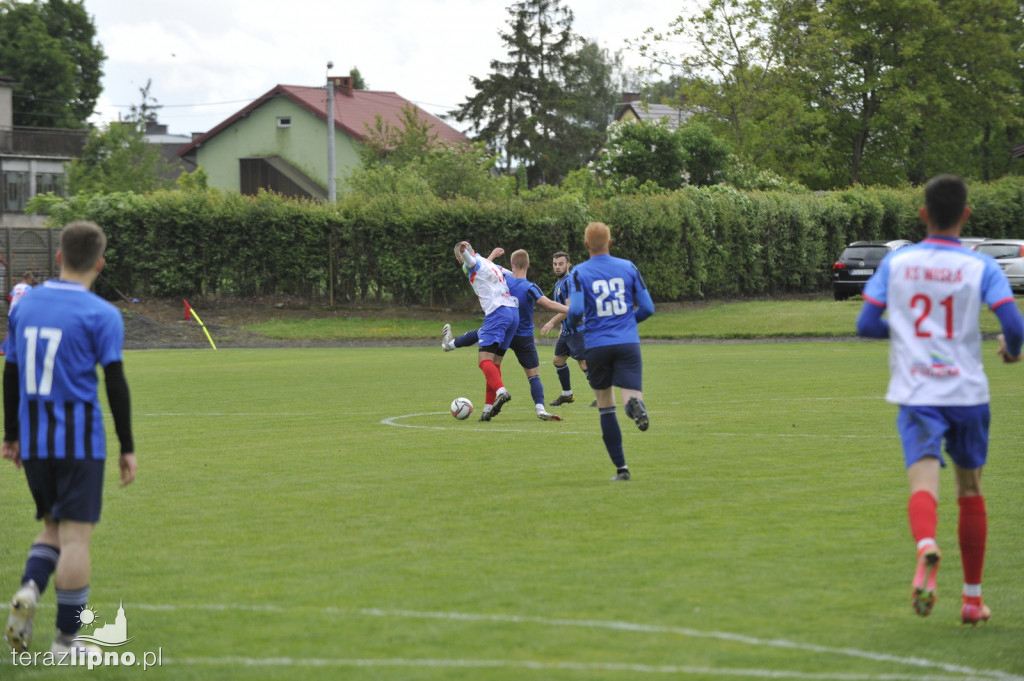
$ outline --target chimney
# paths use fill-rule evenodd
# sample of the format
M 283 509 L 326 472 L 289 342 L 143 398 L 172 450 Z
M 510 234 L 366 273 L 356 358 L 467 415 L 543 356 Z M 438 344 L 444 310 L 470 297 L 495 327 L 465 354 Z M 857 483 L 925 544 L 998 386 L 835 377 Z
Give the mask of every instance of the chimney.
M 622 95 L 622 102 L 625 103 L 639 102 L 641 99 L 640 93 L 628 92 L 624 92 Z
M 331 76 L 330 79 L 334 85 L 336 93 L 351 97 L 353 96 L 354 88 L 354 78 L 350 76 Z

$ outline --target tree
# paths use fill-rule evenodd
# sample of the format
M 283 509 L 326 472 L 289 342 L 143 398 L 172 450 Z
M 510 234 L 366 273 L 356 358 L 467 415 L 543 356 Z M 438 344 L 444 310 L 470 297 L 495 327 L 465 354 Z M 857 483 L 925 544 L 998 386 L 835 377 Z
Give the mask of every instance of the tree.
M 669 82 L 678 84 L 675 101 L 683 102 L 742 158 L 755 163 L 771 163 L 780 152 L 784 155 L 790 133 L 800 128 L 806 119 L 801 99 L 783 96 L 791 90 L 792 84 L 787 71 L 780 68 L 785 46 L 781 32 L 774 22 L 781 0 L 711 0 L 697 14 L 676 17 L 665 32 L 649 28 L 642 38 L 631 43 L 656 65 L 670 67 L 674 73 Z M 685 55 L 675 54 L 669 46 L 678 41 L 691 47 Z M 664 98 L 664 90 L 653 90 Z
M 478 139 L 502 155 L 505 172 L 512 173 L 516 166 L 525 166 L 530 186 L 558 182 L 569 171 L 591 156 L 600 145 L 603 130 L 611 112 L 609 94 L 615 87 L 613 75 L 616 62 L 595 45 L 582 40 L 572 32 L 573 13 L 558 0 L 521 0 L 509 7 L 508 31 L 499 34 L 508 50 L 508 59 L 491 61 L 492 74 L 486 78 L 470 77 L 476 93 L 450 114 L 459 122 L 469 122 Z
M 562 113 L 574 127 L 572 134 L 560 140 L 559 153 L 564 159 L 565 170 L 560 171 L 560 176 L 595 159 L 604 143 L 607 129 L 614 117 L 614 106 L 620 101 L 624 68 L 621 53 L 612 54 L 592 41 L 583 40 L 580 47 L 567 62 L 565 74 L 565 106 Z
M 68 189 L 70 194 L 87 193 L 102 193 L 128 191 L 142 193 L 172 186 L 175 181 L 165 177 L 169 164 L 162 156 L 158 148 L 148 143 L 145 136 L 147 123 L 157 121 L 157 112 L 160 107 L 150 95 L 151 80 L 147 80 L 146 85 L 140 89 L 142 104 L 131 106 L 129 115 L 125 121 L 112 122 L 102 127 L 91 130 L 81 157 L 70 160 L 68 172 Z
M 373 167 L 384 164 L 402 166 L 421 156 L 432 148 L 436 147 L 439 134 L 431 131 L 434 126 L 425 118 L 420 116 L 418 108 L 413 103 L 407 103 L 399 113 L 400 125 L 393 125 L 377 114 L 373 125 L 365 124 L 365 133 L 360 154 L 364 166 Z
M 722 181 L 730 153 L 727 145 L 715 137 L 708 127 L 698 122 L 689 122 L 677 130 L 675 136 L 684 154 L 684 163 L 689 179 L 689 184 L 697 186 L 707 186 L 717 184 Z
M 893 0 L 886 2 L 855 0 L 709 0 L 705 10 L 675 19 L 667 31 L 648 30 L 635 44 L 658 66 L 671 66 L 679 78 L 679 92 L 695 115 L 733 148 L 741 165 L 773 171 L 818 190 L 860 183 L 885 184 L 920 183 L 937 172 L 954 170 L 968 176 L 991 178 L 1009 167 L 1009 150 L 1021 130 L 1024 28 L 1019 0 L 965 0 L 956 3 L 931 0 Z M 671 42 L 679 37 L 693 48 L 681 56 L 672 52 Z
M 353 66 L 350 71 L 349 75 L 353 80 L 353 89 L 358 90 L 365 90 L 368 86 L 358 68 Z
M 489 176 L 496 159 L 487 153 L 481 143 L 448 145 L 438 142 L 438 136 L 429 120 L 419 115 L 419 110 L 411 103 L 401 109 L 399 125 L 393 125 L 377 115 L 374 125 L 366 125 L 363 146 L 359 153 L 363 164 L 346 179 L 346 185 L 352 191 L 371 196 L 386 193 L 413 195 L 431 195 L 440 199 L 452 199 L 458 195 L 478 199 L 501 193 L 503 187 Z
M 679 143 L 675 133 L 665 121 L 648 122 L 643 120 L 616 124 L 610 128 L 606 145 L 594 168 L 599 178 L 620 187 L 624 185 L 632 187 L 651 182 L 665 189 L 678 189 L 686 183 L 686 153 Z
M 96 39 L 96 30 L 81 0 L 34 0 L 30 3 L 1 0 L 0 6 L 0 57 L 0 73 L 11 76 L 19 82 L 14 91 L 14 124 L 24 126 L 81 128 L 93 113 L 101 88 L 102 66 L 105 56 L 101 45 Z

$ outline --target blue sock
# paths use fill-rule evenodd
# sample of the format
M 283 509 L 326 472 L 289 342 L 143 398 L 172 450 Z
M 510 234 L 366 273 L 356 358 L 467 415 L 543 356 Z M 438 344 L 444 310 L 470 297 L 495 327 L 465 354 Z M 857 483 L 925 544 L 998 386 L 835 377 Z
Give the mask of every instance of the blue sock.
M 31 580 L 35 581 L 41 595 L 45 590 L 51 576 L 54 572 L 60 555 L 60 550 L 56 547 L 44 544 L 34 544 L 30 549 L 21 583 L 24 584 Z
M 621 468 L 625 467 L 625 459 L 622 444 L 622 436 L 616 414 L 616 407 L 600 408 L 600 421 L 603 440 L 609 455 L 616 468 Z
M 544 392 L 542 383 L 540 379 L 539 375 L 529 376 L 530 390 L 532 399 L 534 404 L 545 404 Z
M 70 590 L 56 589 L 57 601 L 57 614 L 56 623 L 57 629 L 65 634 L 75 635 L 81 626 L 80 613 L 87 604 L 90 587 L 88 585 L 80 589 Z
M 455 338 L 453 342 L 454 347 L 458 348 L 476 345 L 479 339 L 478 334 L 478 330 L 474 329 Z
M 568 364 L 556 366 L 556 371 L 563 393 L 572 393 L 571 384 L 571 379 Z

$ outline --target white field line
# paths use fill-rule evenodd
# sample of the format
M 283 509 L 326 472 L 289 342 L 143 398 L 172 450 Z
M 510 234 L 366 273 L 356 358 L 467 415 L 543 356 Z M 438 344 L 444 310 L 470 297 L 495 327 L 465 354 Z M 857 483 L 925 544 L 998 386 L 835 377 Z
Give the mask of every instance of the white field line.
M 379 422 L 383 425 L 403 428 L 437 430 L 451 430 L 461 428 L 457 425 L 439 426 L 432 426 L 398 423 L 397 420 L 424 416 L 449 415 L 449 412 L 425 412 L 411 414 L 397 415 L 383 419 Z M 507 428 L 498 428 L 487 426 L 486 433 L 500 432 L 507 433 L 526 433 L 537 434 L 537 429 Z M 593 434 L 593 431 L 572 431 L 556 426 L 549 426 L 552 430 L 543 434 Z M 558 422 L 546 422 L 550 423 L 560 423 Z
M 996 670 L 984 670 L 921 658 L 796 642 L 783 639 L 769 639 L 728 632 L 695 630 L 690 628 L 616 621 L 434 611 L 391 610 L 374 608 L 350 610 L 329 606 L 318 610 L 329 615 L 358 615 L 389 618 L 427 619 L 539 625 L 558 628 L 570 627 L 669 635 L 703 639 L 710 639 L 755 646 L 796 650 L 833 656 L 842 656 L 938 671 L 951 676 L 934 677 L 902 674 L 808 674 L 776 670 L 712 668 L 616 663 L 603 663 L 449 660 L 370 660 L 324 659 L 317 661 L 300 658 L 258 658 L 236 657 L 208 658 L 181 658 L 173 661 L 186 664 L 231 664 L 317 666 L 477 666 L 535 667 L 539 669 L 561 669 L 643 671 L 652 673 L 719 674 L 723 676 L 744 676 L 768 678 L 819 678 L 840 681 L 950 681 L 954 679 L 990 679 L 1002 681 L 1024 681 L 1024 677 Z M 131 604 L 132 609 L 159 611 L 196 610 L 216 611 L 283 612 L 295 609 L 268 604 L 256 605 L 202 604 L 181 606 L 164 604 Z
M 535 671 L 617 672 L 698 676 L 702 678 L 718 677 L 739 678 L 818 680 L 825 681 L 970 681 L 977 678 L 972 676 L 947 676 L 895 674 L 813 673 L 795 671 L 748 668 L 734 668 L 622 663 L 547 662 L 524 660 L 475 660 L 422 658 L 416 659 L 394 658 L 390 659 L 256 658 L 232 656 L 217 658 L 163 658 L 166 664 L 225 666 L 276 667 L 377 667 L 488 669 L 523 669 Z

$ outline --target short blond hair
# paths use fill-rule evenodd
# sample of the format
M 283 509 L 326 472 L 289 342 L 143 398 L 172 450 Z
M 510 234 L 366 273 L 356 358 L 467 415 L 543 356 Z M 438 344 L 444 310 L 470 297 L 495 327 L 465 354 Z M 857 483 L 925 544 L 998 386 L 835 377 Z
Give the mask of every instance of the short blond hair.
M 512 253 L 510 259 L 511 264 L 514 268 L 522 270 L 529 268 L 530 264 L 529 256 L 527 251 L 523 249 L 519 249 Z
M 609 226 L 601 222 L 590 222 L 585 229 L 585 243 L 588 249 L 592 251 L 599 251 L 607 249 L 611 240 L 611 235 Z

